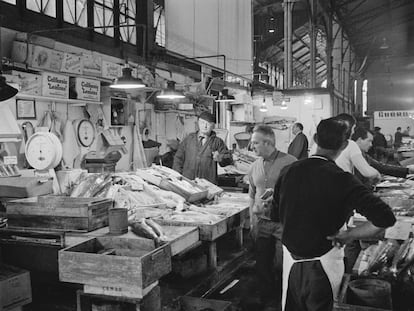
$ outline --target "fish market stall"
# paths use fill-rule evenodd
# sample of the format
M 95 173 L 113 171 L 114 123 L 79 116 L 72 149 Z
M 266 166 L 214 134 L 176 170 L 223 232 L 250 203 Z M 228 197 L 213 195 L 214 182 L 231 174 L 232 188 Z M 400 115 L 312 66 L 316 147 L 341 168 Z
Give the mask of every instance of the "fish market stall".
M 344 277 L 343 302 L 354 305 L 360 305 L 389 310 L 403 310 L 414 305 L 414 289 L 412 276 L 414 272 L 414 243 L 413 239 L 414 227 L 413 207 L 414 197 L 414 182 L 407 179 L 391 177 L 386 176 L 383 182 L 376 185 L 376 194 L 384 201 L 392 207 L 397 219 L 396 225 L 387 229 L 377 240 L 361 241 L 362 249 L 354 266 L 351 274 Z M 366 221 L 361 215 L 355 215 L 354 223 Z M 370 295 L 364 291 L 371 290 Z
M 201 178 L 191 182 L 175 172 L 163 167 L 154 166 L 132 172 L 109 173 L 80 173 L 62 188 L 66 190 L 60 195 L 48 195 L 14 200 L 6 204 L 9 225 L 0 237 L 3 242 L 35 245 L 40 242 L 54 246 L 54 256 L 58 257 L 57 270 L 50 272 L 59 273 L 60 281 L 83 284 L 83 293 L 111 295 L 111 289 L 116 288 L 119 295 L 127 290 L 122 287 L 116 287 L 106 279 L 102 286 L 98 285 L 104 276 L 99 274 L 98 265 L 95 272 L 89 271 L 88 255 L 109 265 L 106 269 L 117 271 L 117 266 L 123 260 L 143 260 L 148 257 L 158 259 L 158 249 L 162 248 L 163 262 L 197 247 L 203 244 L 207 246 L 208 265 L 213 268 L 217 268 L 217 239 L 230 232 L 236 232 L 237 243 L 241 248 L 243 241 L 243 226 L 249 214 L 248 198 L 247 194 L 225 192 L 220 188 Z M 126 231 L 115 235 L 111 232 L 109 212 L 114 209 L 126 210 Z M 137 299 L 153 289 L 146 287 L 157 286 L 158 279 L 154 277 L 150 283 L 142 283 L 134 292 Z M 85 258 L 85 264 L 67 266 L 75 260 L 81 264 Z M 86 283 L 95 278 L 94 284 Z M 140 270 L 137 275 L 146 270 Z M 142 274 L 143 279 L 148 278 Z

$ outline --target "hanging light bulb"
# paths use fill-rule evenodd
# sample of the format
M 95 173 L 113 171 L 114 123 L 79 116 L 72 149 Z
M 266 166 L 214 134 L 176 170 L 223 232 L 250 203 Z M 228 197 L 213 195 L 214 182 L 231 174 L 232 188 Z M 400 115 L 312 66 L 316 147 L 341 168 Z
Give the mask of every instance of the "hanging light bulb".
M 304 103 L 306 105 L 308 105 L 312 103 L 312 99 L 311 96 L 307 95 L 309 96 L 305 96 Z
M 264 99 L 263 97 L 263 101 L 261 105 L 259 110 L 262 112 L 267 112 L 268 110 L 266 103 L 265 97 Z
M 383 36 L 382 43 L 379 48 L 382 50 L 385 50 L 389 48 L 388 41 L 387 43 L 387 39 L 388 38 L 384 37 Z
M 280 109 L 285 110 L 288 108 L 287 104 L 285 100 L 283 100 L 281 104 Z

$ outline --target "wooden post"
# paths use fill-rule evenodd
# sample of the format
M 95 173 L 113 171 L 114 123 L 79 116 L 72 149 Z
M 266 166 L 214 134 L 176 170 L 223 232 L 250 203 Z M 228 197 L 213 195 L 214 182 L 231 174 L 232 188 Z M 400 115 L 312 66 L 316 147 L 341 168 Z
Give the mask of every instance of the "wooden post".
M 217 248 L 215 240 L 210 242 L 208 242 L 208 266 L 211 268 L 217 268 Z

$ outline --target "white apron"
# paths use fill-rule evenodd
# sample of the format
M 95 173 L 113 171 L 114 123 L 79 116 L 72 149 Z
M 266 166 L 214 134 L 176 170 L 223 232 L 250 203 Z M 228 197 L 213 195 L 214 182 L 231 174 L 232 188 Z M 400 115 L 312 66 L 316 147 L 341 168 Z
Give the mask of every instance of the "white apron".
M 288 283 L 290 271 L 294 263 L 301 262 L 310 261 L 314 261 L 319 260 L 328 278 L 331 285 L 333 296 L 334 301 L 336 301 L 343 276 L 344 272 L 344 247 L 334 247 L 328 252 L 322 256 L 308 259 L 295 260 L 291 255 L 287 248 L 283 244 L 283 257 L 282 300 L 282 310 L 284 311 L 286 302 L 287 295 Z

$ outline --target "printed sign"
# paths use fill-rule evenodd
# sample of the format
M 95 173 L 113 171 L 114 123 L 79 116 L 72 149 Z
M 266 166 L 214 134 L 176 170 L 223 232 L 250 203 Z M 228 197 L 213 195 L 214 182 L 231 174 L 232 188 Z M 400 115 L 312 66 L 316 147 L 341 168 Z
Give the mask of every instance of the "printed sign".
M 54 71 L 60 71 L 62 65 L 63 53 L 58 51 L 53 50 L 45 47 L 39 46 L 35 46 L 33 50 L 32 66 L 36 68 L 44 69 Z
M 74 54 L 70 53 L 64 53 L 63 59 L 62 62 L 61 71 L 64 72 L 78 74 L 82 74 L 82 57 L 79 55 Z
M 45 96 L 63 98 L 67 99 L 69 96 L 69 77 L 63 75 L 52 73 L 46 73 L 46 72 L 42 74 L 42 95 Z
M 94 101 L 100 101 L 100 81 L 89 79 L 77 77 L 78 78 L 71 78 L 70 83 L 71 81 L 71 89 L 73 88 L 75 91 L 77 95 L 77 99 L 89 100 Z
M 102 75 L 104 78 L 113 79 L 120 77 L 122 73 L 122 70 L 121 65 L 103 60 L 102 63 Z
M 83 74 L 88 75 L 97 76 L 101 76 L 102 74 L 102 59 L 100 56 L 92 54 L 83 54 L 82 59 L 83 57 Z
M 377 119 L 393 119 L 410 118 L 414 116 L 414 111 L 410 111 L 406 110 L 407 111 L 378 111 L 374 112 L 374 118 Z

